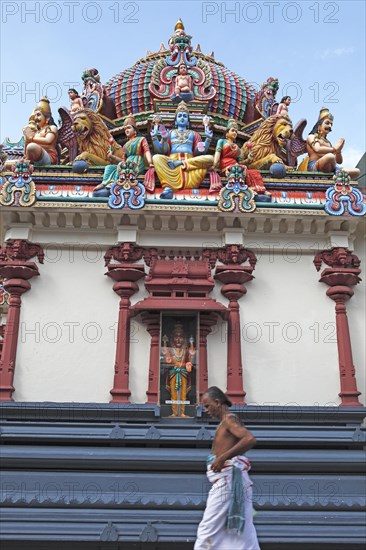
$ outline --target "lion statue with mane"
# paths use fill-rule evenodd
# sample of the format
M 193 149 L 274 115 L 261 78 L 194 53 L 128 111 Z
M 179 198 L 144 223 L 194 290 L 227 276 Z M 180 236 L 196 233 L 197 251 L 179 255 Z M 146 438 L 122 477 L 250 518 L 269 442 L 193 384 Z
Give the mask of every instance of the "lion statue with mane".
M 102 166 L 112 163 L 108 158 L 109 152 L 117 156 L 121 157 L 121 148 L 111 135 L 108 129 L 98 114 L 90 109 L 86 109 L 76 113 L 73 118 L 72 129 L 76 137 L 78 148 L 78 155 L 75 160 L 85 160 L 89 165 Z
M 59 111 L 62 121 L 62 126 L 60 130 L 60 141 L 61 145 L 67 147 L 69 154 L 69 162 L 73 162 L 79 160 L 84 160 L 88 165 L 95 166 L 105 166 L 112 163 L 108 156 L 110 153 L 115 156 L 122 158 L 122 148 L 114 139 L 108 129 L 99 115 L 92 110 L 87 108 L 77 112 L 72 116 L 66 109 L 60 107 Z
M 273 115 L 263 121 L 260 126 L 253 134 L 249 141 L 243 144 L 241 151 L 244 162 L 250 169 L 267 170 L 273 164 L 277 162 L 284 164 L 286 157 L 287 159 L 286 147 L 288 140 L 292 138 L 293 130 L 291 121 L 285 117 L 280 117 Z

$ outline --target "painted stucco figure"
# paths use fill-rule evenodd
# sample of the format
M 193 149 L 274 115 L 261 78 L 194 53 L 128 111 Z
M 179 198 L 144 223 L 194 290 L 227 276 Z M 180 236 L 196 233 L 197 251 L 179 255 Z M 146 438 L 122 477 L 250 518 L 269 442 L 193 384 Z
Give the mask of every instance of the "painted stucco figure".
M 275 113 L 277 117 L 283 116 L 289 118 L 289 114 L 288 110 L 289 106 L 291 103 L 291 97 L 289 96 L 284 96 L 281 100 L 280 104 L 278 105 L 276 113 Z
M 30 118 L 29 123 L 23 130 L 25 141 L 24 151 L 25 155 L 25 160 L 29 160 L 33 164 L 39 166 L 57 164 L 58 160 L 57 148 L 58 130 L 51 113 L 50 103 L 47 97 L 43 97 L 36 106 Z
M 170 394 L 172 401 L 178 401 L 172 404 L 172 416 L 185 417 L 185 404 L 181 402 L 186 401 L 190 388 L 190 374 L 192 370 L 195 358 L 196 351 L 194 345 L 193 338 L 189 338 L 189 347 L 182 323 L 176 323 L 172 332 L 169 346 L 168 347 L 169 339 L 165 334 L 162 339 L 163 344 L 162 349 L 163 360 L 168 368 L 167 377 L 167 389 Z
M 225 138 L 219 139 L 216 145 L 213 168 L 220 171 L 221 176 L 225 176 L 228 168 L 242 161 L 241 152 L 239 146 L 235 143 L 238 133 L 238 125 L 234 119 L 230 119 L 228 122 Z
M 75 113 L 84 109 L 84 107 L 83 102 L 76 89 L 72 88 L 68 89 L 68 93 L 70 101 L 70 111 L 71 113 Z
M 84 160 L 88 165 L 95 166 L 105 166 L 109 163 L 109 159 L 108 155 L 112 154 L 118 156 L 120 161 L 122 158 L 122 148 L 113 138 L 108 129 L 99 115 L 90 109 L 85 109 L 82 111 L 76 112 L 73 117 L 71 123 L 71 128 L 77 142 L 78 155 L 74 160 Z
M 213 165 L 213 156 L 206 154 L 208 150 L 213 134 L 208 125 L 204 127 L 206 138 L 204 143 L 197 132 L 189 129 L 189 111 L 186 103 L 182 102 L 177 107 L 175 118 L 175 130 L 167 131 L 164 125 L 154 124 L 151 132 L 151 136 L 155 153 L 153 157 L 153 162 L 155 169 L 163 188 L 160 198 L 172 199 L 175 191 L 188 188 L 198 188 L 205 176 L 208 168 Z
M 327 108 L 323 107 L 320 112 L 318 120 L 308 136 L 306 144 L 308 155 L 300 165 L 299 170 L 317 172 L 335 172 L 341 168 L 340 164 L 343 162 L 342 151 L 345 142 L 345 138 L 339 138 L 334 147 L 328 139 L 328 135 L 332 130 L 334 117 Z M 348 173 L 351 178 L 356 179 L 360 174 L 359 168 L 343 169 Z
M 267 170 L 273 163 L 284 163 L 287 157 L 286 147 L 293 134 L 293 129 L 291 121 L 286 117 L 278 117 L 274 115 L 263 121 L 259 128 L 253 134 L 250 140 L 243 145 L 242 150 L 242 155 L 244 159 L 244 163 L 250 168 L 261 170 Z
M 185 64 L 181 64 L 178 69 L 177 75 L 174 81 L 175 86 L 173 99 L 181 98 L 186 100 L 193 100 L 192 85 L 193 87 L 192 77 L 189 75 L 187 67 Z
M 145 137 L 137 135 L 137 125 L 133 116 L 129 114 L 124 123 L 124 129 L 127 141 L 117 155 L 110 151 L 107 156 L 108 158 L 113 164 L 106 166 L 103 177 L 102 183 L 95 187 L 94 191 L 105 188 L 110 188 L 111 184 L 118 179 L 117 166 L 118 163 L 127 161 L 135 163 L 138 175 L 143 174 L 148 167 L 153 167 L 151 154 L 148 143 Z

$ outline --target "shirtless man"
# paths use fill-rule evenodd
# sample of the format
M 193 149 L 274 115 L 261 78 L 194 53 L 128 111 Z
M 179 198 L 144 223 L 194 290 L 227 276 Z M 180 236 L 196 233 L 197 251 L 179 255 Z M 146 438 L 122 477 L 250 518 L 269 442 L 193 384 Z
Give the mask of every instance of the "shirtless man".
M 256 442 L 255 437 L 241 423 L 237 416 L 229 412 L 229 408 L 232 404 L 226 395 L 218 388 L 213 386 L 204 394 L 202 402 L 207 413 L 212 417 L 217 418 L 221 421 L 216 431 L 211 454 L 208 459 L 207 476 L 209 480 L 213 485 L 209 493 L 203 518 L 198 528 L 197 537 L 194 550 L 202 550 L 208 547 L 212 550 L 260 550 L 253 521 L 252 504 L 252 483 L 247 473 L 250 468 L 249 460 L 242 454 L 254 446 Z
M 328 139 L 328 135 L 332 130 L 334 117 L 327 108 L 322 108 L 317 122 L 308 136 L 306 144 L 308 155 L 308 161 L 307 170 L 315 172 L 335 172 L 342 167 L 338 166 L 343 162 L 342 154 L 342 150 L 345 142 L 344 138 L 339 138 L 334 147 Z M 352 179 L 357 179 L 360 174 L 360 170 L 356 168 L 345 170 Z

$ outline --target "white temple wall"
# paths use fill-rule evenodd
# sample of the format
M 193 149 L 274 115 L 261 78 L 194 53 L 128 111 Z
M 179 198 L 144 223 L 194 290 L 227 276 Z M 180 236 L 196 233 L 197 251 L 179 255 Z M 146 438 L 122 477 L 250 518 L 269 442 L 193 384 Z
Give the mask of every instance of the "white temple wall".
M 321 283 L 313 264 L 315 250 L 325 248 L 332 240 L 324 234 L 315 238 L 311 235 L 270 235 L 276 246 L 268 245 L 269 235 L 249 235 L 240 229 L 206 234 L 197 232 L 175 234 L 171 231 L 140 231 L 131 229 L 131 241 L 136 234 L 138 244 L 146 246 L 194 248 L 205 242 L 220 246 L 236 239 L 251 248 L 250 243 L 258 243 L 255 279 L 247 284 L 247 294 L 240 299 L 242 362 L 247 404 L 300 405 L 333 405 L 339 403 L 339 377 L 334 304 L 326 295 L 327 286 Z M 74 233 L 62 234 L 34 231 L 32 241 L 42 244 L 53 243 L 46 251 L 45 264 L 40 266 L 40 277 L 31 280 L 32 289 L 23 296 L 19 339 L 14 383 L 16 390 L 13 398 L 18 401 L 95 402 L 108 403 L 113 382 L 115 355 L 115 332 L 117 328 L 119 297 L 112 291 L 113 281 L 106 276 L 103 257 L 105 250 L 117 242 L 107 230 L 99 236 Z M 141 321 L 133 319 L 132 324 L 130 354 L 130 385 L 132 402 L 145 403 L 148 380 L 150 337 Z M 359 390 L 365 388 L 364 321 L 365 284 L 355 286 L 355 295 L 347 304 L 356 373 Z M 208 340 L 209 383 L 226 388 L 227 326 L 220 318 Z M 356 253 L 362 261 L 361 268 L 366 266 L 362 235 L 360 231 L 354 243 Z M 148 295 L 143 283 L 139 281 L 139 292 L 130 300 L 135 303 Z M 220 292 L 220 283 L 216 282 L 212 297 L 227 305 L 227 301 Z M 59 245 L 72 239 L 77 243 L 84 242 L 84 247 Z M 339 245 L 348 237 L 339 231 Z
M 22 297 L 21 321 L 14 383 L 16 390 L 13 398 L 18 401 L 97 402 L 108 402 L 110 398 L 109 392 L 113 384 L 113 369 L 115 357 L 115 332 L 117 327 L 119 298 L 112 290 L 112 281 L 103 275 L 105 271 L 102 253 L 97 261 L 89 261 L 84 251 L 73 250 L 73 261 L 70 263 L 70 250 L 62 249 L 57 262 L 46 260 L 51 254 L 46 251 L 45 265 L 40 266 L 41 276 L 31 281 L 32 289 Z M 52 258 L 57 258 L 54 246 Z

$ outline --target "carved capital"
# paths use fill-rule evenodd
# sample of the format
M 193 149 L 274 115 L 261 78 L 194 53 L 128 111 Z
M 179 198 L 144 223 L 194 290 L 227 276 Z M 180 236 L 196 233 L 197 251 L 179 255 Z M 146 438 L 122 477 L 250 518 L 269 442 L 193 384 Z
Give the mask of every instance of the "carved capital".
M 313 262 L 315 266 L 317 271 L 320 271 L 323 262 L 327 265 L 336 270 L 340 268 L 353 268 L 358 269 L 361 262 L 358 257 L 350 252 L 346 249 L 341 247 L 337 247 L 330 250 L 324 250 L 318 253 L 315 257 Z
M 44 257 L 44 253 L 43 249 L 40 245 L 31 243 L 25 240 L 18 239 L 11 242 L 7 243 L 4 247 L 0 249 L 0 260 L 5 261 L 23 262 L 27 262 L 31 259 L 37 256 L 39 262 L 43 265 Z
M 248 261 L 250 265 L 254 270 L 257 260 L 255 254 L 251 251 L 239 245 L 227 245 L 226 247 L 222 248 L 217 251 L 217 257 L 219 261 L 226 265 L 240 265 Z
M 112 258 L 113 259 L 120 263 L 132 263 L 137 261 L 141 259 L 144 251 L 143 248 L 137 246 L 131 243 L 122 243 L 118 246 L 115 246 L 108 249 L 104 257 L 106 267 L 111 263 Z

